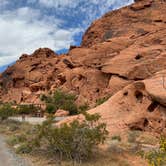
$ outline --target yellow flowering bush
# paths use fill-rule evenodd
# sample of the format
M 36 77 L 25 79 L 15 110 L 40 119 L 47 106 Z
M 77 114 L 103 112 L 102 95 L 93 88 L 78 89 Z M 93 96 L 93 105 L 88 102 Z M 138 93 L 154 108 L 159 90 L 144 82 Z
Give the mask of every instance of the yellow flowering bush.
M 165 166 L 166 164 L 166 138 L 162 137 L 161 136 L 160 143 L 160 148 L 158 150 L 154 150 L 145 154 L 145 159 L 149 160 L 148 161 L 149 166 Z

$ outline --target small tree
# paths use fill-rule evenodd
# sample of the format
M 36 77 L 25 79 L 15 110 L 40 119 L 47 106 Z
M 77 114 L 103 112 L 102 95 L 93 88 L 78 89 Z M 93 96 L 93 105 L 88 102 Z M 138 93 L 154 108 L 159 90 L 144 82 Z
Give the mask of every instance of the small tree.
M 50 114 L 54 114 L 56 109 L 54 104 L 50 103 L 47 103 L 46 110 L 46 112 Z
M 23 114 L 26 115 L 32 114 L 37 112 L 39 108 L 34 106 L 35 105 L 18 105 L 17 108 L 17 113 L 21 115 Z
M 0 117 L 2 121 L 8 119 L 8 117 L 12 116 L 16 113 L 14 108 L 11 108 L 13 107 L 9 104 L 1 104 L 0 109 Z
M 41 98 L 42 101 L 45 101 L 46 105 L 46 112 L 53 114 L 57 111 L 55 110 L 62 109 L 68 111 L 69 111 L 70 115 L 74 115 L 78 113 L 77 107 L 75 103 L 76 97 L 74 95 L 66 93 L 60 90 L 56 90 L 53 95 L 50 96 L 42 95 Z

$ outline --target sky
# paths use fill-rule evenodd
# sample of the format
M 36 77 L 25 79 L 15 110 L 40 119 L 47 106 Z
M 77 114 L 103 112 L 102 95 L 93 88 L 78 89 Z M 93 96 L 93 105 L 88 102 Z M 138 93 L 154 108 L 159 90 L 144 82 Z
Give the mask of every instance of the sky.
M 56 52 L 61 53 L 65 52 L 71 45 L 80 45 L 82 36 L 85 31 L 90 25 L 92 21 L 100 17 L 105 13 L 111 10 L 119 8 L 126 5 L 131 4 L 134 0 L 0 0 L 0 71 L 4 70 L 7 66 L 15 61 L 24 53 L 30 54 L 38 48 L 42 47 L 46 47 L 50 48 Z

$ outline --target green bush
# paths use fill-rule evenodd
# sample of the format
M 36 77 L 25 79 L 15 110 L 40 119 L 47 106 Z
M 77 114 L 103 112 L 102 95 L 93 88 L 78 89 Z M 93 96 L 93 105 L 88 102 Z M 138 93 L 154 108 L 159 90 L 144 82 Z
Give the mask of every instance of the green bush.
M 166 164 L 166 138 L 162 137 L 160 141 L 160 148 L 157 150 L 152 150 L 152 151 L 145 154 L 145 159 L 147 159 L 149 164 L 149 166 L 165 166 Z
M 38 111 L 39 109 L 39 108 L 33 105 L 18 105 L 17 108 L 17 113 L 21 115 L 24 114 L 29 115 L 27 114 L 32 114 Z
M 55 113 L 55 109 L 56 109 L 54 104 L 50 103 L 47 103 L 46 108 L 46 112 L 50 114 L 54 114 Z
M 1 104 L 0 107 L 0 117 L 2 121 L 8 119 L 8 117 L 13 116 L 15 113 L 15 109 L 13 108 L 12 107 L 10 104 Z
M 49 96 L 42 95 L 41 99 L 44 100 L 47 106 L 46 107 L 46 112 L 49 113 L 54 113 L 57 111 L 55 110 L 61 109 L 69 111 L 70 115 L 74 115 L 78 113 L 77 107 L 75 103 L 76 97 L 74 95 L 66 93 L 60 90 L 56 90 L 53 95 Z
M 53 154 L 58 155 L 60 160 L 64 159 L 62 158 L 67 158 L 77 162 L 80 162 L 89 158 L 91 155 L 93 151 L 97 146 L 99 144 L 104 142 L 106 138 L 108 133 L 106 129 L 106 125 L 103 123 L 99 123 L 98 121 L 100 117 L 98 114 L 90 115 L 86 113 L 84 114 L 85 118 L 86 119 L 81 122 L 77 120 L 74 121 L 69 124 L 64 124 L 59 127 L 52 126 L 53 120 L 54 119 L 50 119 L 46 121 L 41 125 L 38 125 L 37 130 L 36 137 L 32 142 L 36 145 L 47 145 L 48 149 L 52 151 Z
M 16 149 L 16 153 L 21 154 L 26 154 L 31 152 L 32 151 L 32 147 L 28 145 L 30 144 L 28 143 L 23 143 L 19 145 Z
M 81 113 L 86 111 L 90 108 L 89 107 L 88 103 L 86 103 L 84 104 L 79 106 L 79 108 L 78 109 L 80 113 L 81 111 Z

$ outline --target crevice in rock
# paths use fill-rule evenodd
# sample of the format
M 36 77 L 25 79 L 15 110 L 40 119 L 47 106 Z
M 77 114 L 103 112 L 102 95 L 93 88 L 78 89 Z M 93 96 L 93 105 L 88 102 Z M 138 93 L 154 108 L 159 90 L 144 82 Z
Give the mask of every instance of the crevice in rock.
M 122 94 L 125 96 L 129 95 L 128 94 L 128 91 L 126 91 Z
M 130 130 L 142 131 L 144 130 L 140 127 L 135 125 L 133 126 L 132 127 L 131 125 Z
M 65 76 L 64 76 L 60 74 L 57 76 L 57 77 L 60 82 L 60 85 L 62 85 L 67 81 Z
M 137 60 L 138 60 L 142 58 L 142 55 L 138 54 L 135 56 L 136 61 Z
M 158 107 L 159 103 L 155 101 L 153 101 L 148 107 L 148 109 L 147 107 L 148 112 L 152 112 Z
M 143 124 L 144 127 L 147 127 L 149 123 L 149 122 L 145 117 Z
M 139 91 L 135 91 L 135 96 L 138 102 L 142 103 L 143 97 L 143 93 Z
M 73 62 L 71 62 L 67 59 L 63 59 L 63 62 L 68 68 L 73 69 L 74 67 L 75 66 L 71 63 Z
M 112 75 L 112 76 L 116 76 L 125 80 L 130 81 L 141 81 L 145 79 L 136 78 L 132 79 L 130 79 L 124 76 L 114 73 L 108 73 Z

